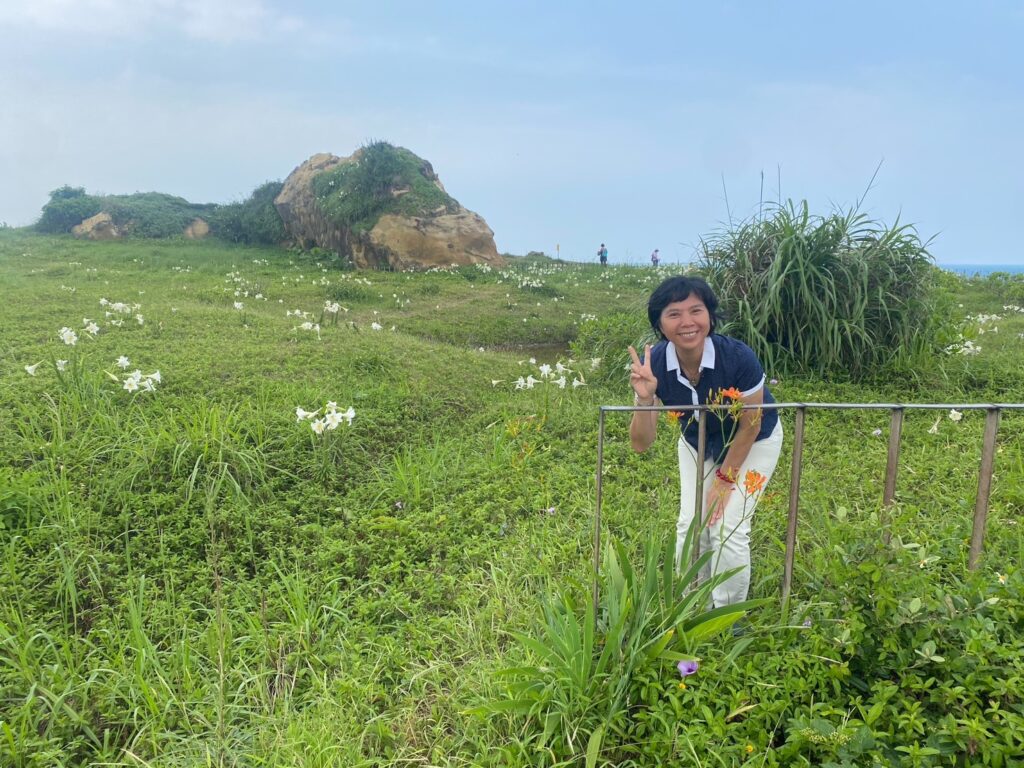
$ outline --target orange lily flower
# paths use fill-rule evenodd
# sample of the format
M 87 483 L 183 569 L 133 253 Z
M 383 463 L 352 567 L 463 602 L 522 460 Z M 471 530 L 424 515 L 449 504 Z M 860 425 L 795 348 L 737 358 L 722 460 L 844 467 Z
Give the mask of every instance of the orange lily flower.
M 721 390 L 722 396 L 730 398 L 734 400 L 738 400 L 742 398 L 742 393 L 735 387 L 731 387 L 726 389 Z
M 764 486 L 768 477 L 754 470 L 748 470 L 745 475 L 744 486 L 747 494 L 752 495 L 761 490 Z

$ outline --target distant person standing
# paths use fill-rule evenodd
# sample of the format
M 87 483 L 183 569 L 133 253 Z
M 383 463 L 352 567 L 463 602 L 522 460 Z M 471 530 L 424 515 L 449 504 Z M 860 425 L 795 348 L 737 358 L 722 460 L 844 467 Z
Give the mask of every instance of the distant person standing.
M 660 259 L 659 250 L 655 249 L 652 253 L 650 257 L 653 266 L 658 267 L 660 263 Z
M 608 260 L 608 250 L 603 242 L 597 252 L 601 266 L 607 266 Z

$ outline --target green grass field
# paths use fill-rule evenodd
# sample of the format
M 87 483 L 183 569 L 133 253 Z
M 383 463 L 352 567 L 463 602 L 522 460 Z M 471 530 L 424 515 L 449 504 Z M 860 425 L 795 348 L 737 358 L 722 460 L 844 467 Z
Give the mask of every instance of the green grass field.
M 545 722 L 511 715 L 486 718 L 469 711 L 506 691 L 499 671 L 527 660 L 510 632 L 534 632 L 541 596 L 556 591 L 589 596 L 598 405 L 631 403 L 623 348 L 588 344 L 625 316 L 643 317 L 647 293 L 672 271 L 517 260 L 505 270 L 469 267 L 419 274 L 334 271 L 296 252 L 181 241 L 89 243 L 4 229 L 0 247 L 0 764 L 12 766 L 168 766 L 585 765 L 586 733 L 568 755 L 541 748 Z M 884 410 L 809 414 L 793 604 L 785 617 L 779 606 L 791 439 L 754 524 L 754 596 L 773 600 L 750 615 L 744 636 L 715 635 L 700 646 L 701 669 L 682 690 L 674 666 L 653 664 L 634 683 L 630 717 L 591 759 L 595 765 L 1012 765 L 1024 759 L 1024 691 L 1021 512 L 1024 508 L 1024 413 L 1003 414 L 985 553 L 977 573 L 966 570 L 984 420 L 982 413 L 908 412 L 890 546 L 883 545 L 879 523 L 888 426 Z M 981 352 L 944 356 L 914 377 L 865 385 L 817 378 L 783 379 L 772 390 L 782 402 L 1023 402 L 1024 314 L 992 282 L 949 280 L 968 334 Z M 625 415 L 609 417 L 605 450 L 604 529 L 633 552 L 671 530 L 679 503 L 675 443 L 667 423 L 651 452 L 632 453 Z M 324 416 L 328 401 L 356 415 L 318 436 L 296 408 Z M 560 362 L 569 372 L 522 390 L 514 382 Z M 62 327 L 75 331 L 74 346 L 60 340 Z

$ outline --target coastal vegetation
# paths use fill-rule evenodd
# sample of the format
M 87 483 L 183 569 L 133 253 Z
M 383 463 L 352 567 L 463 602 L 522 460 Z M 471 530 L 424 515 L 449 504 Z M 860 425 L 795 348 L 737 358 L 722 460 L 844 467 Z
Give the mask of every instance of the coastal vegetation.
M 217 241 L 141 240 L 94 242 L 8 228 L 0 231 L 0 329 L 0 764 L 14 766 L 378 766 L 391 765 L 1012 766 L 1024 759 L 1024 575 L 1022 414 L 1006 410 L 1000 424 L 984 558 L 975 572 L 966 567 L 984 422 L 982 410 L 907 411 L 897 494 L 884 538 L 881 503 L 889 421 L 887 411 L 814 412 L 808 416 L 793 593 L 786 607 L 780 599 L 792 439 L 754 520 L 752 601 L 742 615 L 715 616 L 676 601 L 690 581 L 664 567 L 679 500 L 675 442 L 668 422 L 648 454 L 629 449 L 628 417 L 607 416 L 603 487 L 605 579 L 596 613 L 590 598 L 598 405 L 629 403 L 625 345 L 644 341 L 646 295 L 677 266 L 599 268 L 532 255 L 500 269 L 479 265 L 412 273 L 329 269 L 329 255 Z M 904 248 L 912 233 L 896 228 L 884 268 L 871 262 L 865 303 L 881 290 L 896 326 L 913 318 L 923 337 L 892 330 L 884 361 L 843 342 L 802 359 L 780 351 L 767 372 L 779 402 L 1024 403 L 1019 369 L 1024 337 L 1021 279 L 1006 275 L 971 280 L 944 273 Z M 812 221 L 796 206 L 742 235 L 755 245 L 789 236 L 800 268 L 857 276 L 844 256 L 829 256 L 815 244 L 843 222 Z M 728 296 L 742 295 L 737 275 L 763 280 L 720 241 L 708 239 L 704 271 Z M 813 296 L 775 287 L 779 302 L 813 322 Z M 729 304 L 733 327 L 756 343 L 756 315 Z M 87 211 L 87 195 L 54 198 Z

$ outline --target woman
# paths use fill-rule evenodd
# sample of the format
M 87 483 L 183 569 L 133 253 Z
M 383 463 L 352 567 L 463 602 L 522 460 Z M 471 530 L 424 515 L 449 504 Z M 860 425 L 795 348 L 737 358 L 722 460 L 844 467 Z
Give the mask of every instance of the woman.
M 678 449 L 681 486 L 680 512 L 677 525 L 677 559 L 694 516 L 697 457 L 698 418 L 707 418 L 702 519 L 708 522 L 701 532 L 701 551 L 711 548 L 715 555 L 701 578 L 738 567 L 743 569 L 712 591 L 715 607 L 745 601 L 750 581 L 749 537 L 753 510 L 764 484 L 773 474 L 782 446 L 782 427 L 775 409 L 745 409 L 735 418 L 724 410 L 683 414 Z M 672 277 L 660 284 L 649 297 L 647 317 L 661 341 L 653 347 L 646 346 L 642 360 L 633 347 L 629 348 L 632 361 L 630 380 L 637 406 L 658 404 L 688 406 L 735 399 L 751 405 L 776 402 L 766 386 L 764 370 L 751 349 L 744 342 L 716 334 L 718 300 L 706 282 L 697 277 Z M 630 428 L 631 443 L 635 451 L 643 452 L 655 441 L 658 412 L 634 412 Z

